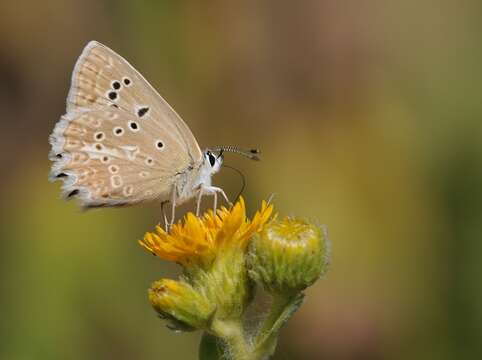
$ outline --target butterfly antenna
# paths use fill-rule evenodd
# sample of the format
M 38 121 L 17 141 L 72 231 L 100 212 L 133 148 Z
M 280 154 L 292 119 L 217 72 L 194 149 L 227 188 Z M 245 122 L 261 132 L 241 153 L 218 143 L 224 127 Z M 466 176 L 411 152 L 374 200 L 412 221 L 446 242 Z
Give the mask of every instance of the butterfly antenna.
M 236 201 L 240 197 L 244 190 L 246 185 L 246 179 L 244 174 L 238 169 L 234 167 L 224 164 L 222 166 L 233 170 L 239 174 L 242 180 L 242 185 L 241 189 L 236 197 Z
M 213 151 L 217 151 L 221 154 L 224 152 L 230 152 L 239 154 L 244 156 L 252 160 L 260 161 L 258 160 L 260 160 L 259 156 L 260 152 L 258 149 L 250 149 L 248 150 L 239 148 L 235 146 L 219 146 L 212 148 Z

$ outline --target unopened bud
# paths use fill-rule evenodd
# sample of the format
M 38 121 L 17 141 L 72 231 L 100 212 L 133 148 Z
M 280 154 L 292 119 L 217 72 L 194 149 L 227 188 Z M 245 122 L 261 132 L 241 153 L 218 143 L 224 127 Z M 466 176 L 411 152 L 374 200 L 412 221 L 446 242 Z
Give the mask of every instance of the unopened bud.
M 162 279 L 155 282 L 149 290 L 149 299 L 152 305 L 162 318 L 170 321 L 169 327 L 178 330 L 186 331 L 206 328 L 214 312 L 215 308 L 202 294 L 197 291 L 190 285 L 182 281 L 176 281 L 168 279 Z
M 250 277 L 264 286 L 267 291 L 274 292 L 293 292 L 300 291 L 314 283 L 326 270 L 329 262 L 329 250 L 326 232 L 318 226 L 314 225 L 302 220 L 287 217 L 282 220 L 273 220 L 264 227 L 263 231 L 253 238 L 249 255 Z

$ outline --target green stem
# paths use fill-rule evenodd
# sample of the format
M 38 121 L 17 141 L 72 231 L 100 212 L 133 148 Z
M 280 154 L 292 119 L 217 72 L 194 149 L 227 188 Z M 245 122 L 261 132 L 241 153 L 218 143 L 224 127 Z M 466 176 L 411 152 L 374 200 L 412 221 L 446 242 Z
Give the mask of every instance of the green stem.
M 223 344 L 226 351 L 226 358 L 232 360 L 258 360 L 267 359 L 273 354 L 276 344 L 279 331 L 281 328 L 300 306 L 305 296 L 301 293 L 279 294 L 274 295 L 270 311 L 259 330 L 253 342 L 248 341 L 240 320 L 214 320 L 210 327 L 211 336 L 220 339 Z M 214 338 L 210 339 L 206 337 L 201 347 L 206 355 L 200 357 L 201 360 L 210 358 L 212 360 L 221 358 L 214 355 L 213 344 Z
M 246 340 L 242 325 L 239 321 L 215 321 L 212 326 L 213 331 L 224 343 L 227 349 L 228 358 L 234 360 L 257 360 L 262 359 L 252 350 L 254 350 Z
M 204 332 L 202 336 L 201 341 L 199 347 L 199 353 L 198 360 L 222 360 L 224 354 L 223 350 L 222 341 L 213 335 L 206 332 Z
M 282 327 L 296 311 L 300 307 L 304 297 L 304 294 L 300 293 L 295 293 L 293 294 L 277 294 L 273 296 L 273 302 L 269 313 L 257 334 L 255 341 L 256 350 L 258 353 L 262 353 L 269 356 L 274 352 L 279 331 Z

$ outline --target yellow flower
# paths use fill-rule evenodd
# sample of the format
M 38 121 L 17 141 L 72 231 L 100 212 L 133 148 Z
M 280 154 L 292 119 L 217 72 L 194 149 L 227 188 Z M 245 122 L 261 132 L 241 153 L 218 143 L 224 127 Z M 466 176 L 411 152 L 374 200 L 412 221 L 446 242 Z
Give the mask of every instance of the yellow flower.
M 164 231 L 160 226 L 156 226 L 156 232 L 147 232 L 139 244 L 153 254 L 161 258 L 178 262 L 184 266 L 197 265 L 204 267 L 209 267 L 218 254 L 228 249 L 235 249 L 244 250 L 249 240 L 253 235 L 261 230 L 272 214 L 273 206 L 263 201 L 261 208 L 250 221 L 246 216 L 245 201 L 241 198 L 231 209 L 220 208 L 215 215 L 211 209 L 200 218 L 189 212 L 184 219 L 173 225 L 169 232 Z
M 149 299 L 152 305 L 161 317 L 170 321 L 169 327 L 180 330 L 187 330 L 205 328 L 208 324 L 210 318 L 215 310 L 215 305 L 206 298 L 202 293 L 197 291 L 189 284 L 184 281 L 176 281 L 168 279 L 162 279 L 155 282 L 149 290 Z

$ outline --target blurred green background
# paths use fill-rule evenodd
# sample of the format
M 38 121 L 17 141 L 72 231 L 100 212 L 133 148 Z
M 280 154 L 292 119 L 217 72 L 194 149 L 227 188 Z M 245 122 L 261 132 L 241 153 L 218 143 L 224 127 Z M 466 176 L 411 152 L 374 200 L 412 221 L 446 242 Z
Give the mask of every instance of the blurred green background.
M 252 213 L 263 199 L 276 192 L 275 204 L 280 214 L 296 214 L 328 225 L 332 241 L 333 265 L 327 276 L 308 291 L 307 301 L 283 331 L 275 359 L 474 359 L 482 357 L 482 35 L 482 2 L 465 0 L 389 1 L 195 1 L 3 0 L 0 4 L 0 162 L 0 358 L 8 360 L 55 359 L 195 359 L 199 333 L 179 334 L 168 331 L 148 304 L 146 290 L 154 279 L 176 275 L 179 269 L 145 253 L 135 242 L 158 221 L 158 205 L 80 213 L 76 204 L 59 200 L 59 184 L 48 183 L 48 135 L 63 112 L 73 66 L 84 45 L 92 38 L 104 43 L 128 59 L 159 91 L 185 119 L 203 147 L 222 144 L 261 147 L 264 161 L 255 163 L 230 155 L 225 162 L 243 170 L 249 182 L 244 194 Z M 213 180 L 233 197 L 240 188 L 240 179 L 228 169 Z

